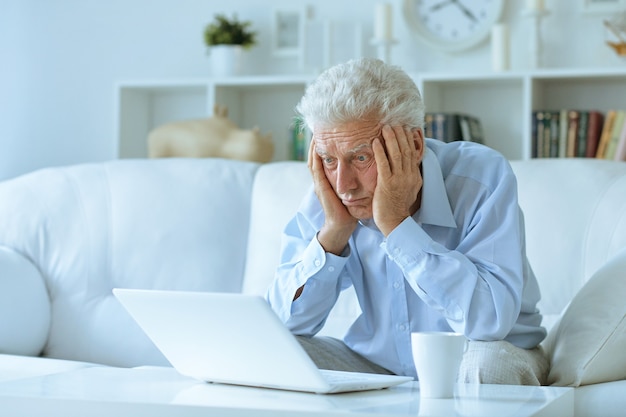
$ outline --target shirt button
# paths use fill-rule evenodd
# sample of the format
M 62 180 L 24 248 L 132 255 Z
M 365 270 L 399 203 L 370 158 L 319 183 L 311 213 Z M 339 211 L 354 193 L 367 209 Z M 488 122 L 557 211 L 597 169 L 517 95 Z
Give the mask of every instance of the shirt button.
M 396 282 L 393 283 L 393 288 L 395 289 L 399 289 L 400 287 L 400 283 L 396 281 Z
M 399 325 L 398 328 L 398 330 L 402 332 L 406 331 L 406 326 L 404 325 Z
M 321 265 L 321 261 L 319 259 L 315 259 L 314 264 L 314 265 L 319 267 Z
M 333 272 L 335 269 L 335 267 L 334 266 L 330 266 L 328 269 L 329 272 Z

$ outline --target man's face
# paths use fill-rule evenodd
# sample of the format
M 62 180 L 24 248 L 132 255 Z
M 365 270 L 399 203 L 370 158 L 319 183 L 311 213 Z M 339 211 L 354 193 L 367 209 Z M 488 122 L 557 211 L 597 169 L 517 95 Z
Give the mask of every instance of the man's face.
M 335 192 L 351 215 L 358 219 L 369 219 L 373 217 L 372 205 L 377 179 L 377 169 L 372 144 L 374 138 L 381 137 L 381 125 L 377 122 L 365 121 L 347 123 L 330 129 L 316 129 L 314 137 L 316 145 L 315 149 L 322 161 L 326 175 Z

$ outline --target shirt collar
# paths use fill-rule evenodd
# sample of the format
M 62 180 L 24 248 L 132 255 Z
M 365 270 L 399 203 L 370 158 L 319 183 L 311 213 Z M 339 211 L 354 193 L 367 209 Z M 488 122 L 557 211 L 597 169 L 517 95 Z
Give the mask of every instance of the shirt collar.
M 439 226 L 456 228 L 456 223 L 451 209 L 444 182 L 440 164 L 435 155 L 431 150 L 427 148 L 422 161 L 422 169 L 423 181 L 421 205 L 419 210 L 415 213 L 414 217 L 419 224 L 429 224 Z

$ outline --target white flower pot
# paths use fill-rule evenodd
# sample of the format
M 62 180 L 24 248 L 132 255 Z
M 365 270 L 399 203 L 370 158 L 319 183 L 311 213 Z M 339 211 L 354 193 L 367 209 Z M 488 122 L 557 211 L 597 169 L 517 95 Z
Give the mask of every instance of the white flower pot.
M 243 49 L 242 45 L 216 45 L 209 48 L 209 56 L 211 68 L 211 74 L 216 77 L 239 75 L 241 73 Z

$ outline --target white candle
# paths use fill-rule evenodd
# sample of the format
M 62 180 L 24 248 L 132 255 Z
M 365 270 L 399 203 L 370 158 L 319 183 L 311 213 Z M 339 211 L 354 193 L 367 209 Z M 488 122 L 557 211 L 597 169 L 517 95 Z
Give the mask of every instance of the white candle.
M 380 3 L 376 5 L 375 16 L 374 39 L 377 40 L 392 40 L 392 7 L 390 3 Z
M 492 29 L 491 36 L 492 69 L 495 71 L 504 71 L 509 69 L 509 51 L 508 32 L 508 28 L 506 24 L 495 24 Z
M 527 10 L 531 11 L 535 11 L 539 12 L 544 10 L 544 0 L 526 0 L 526 6 Z

